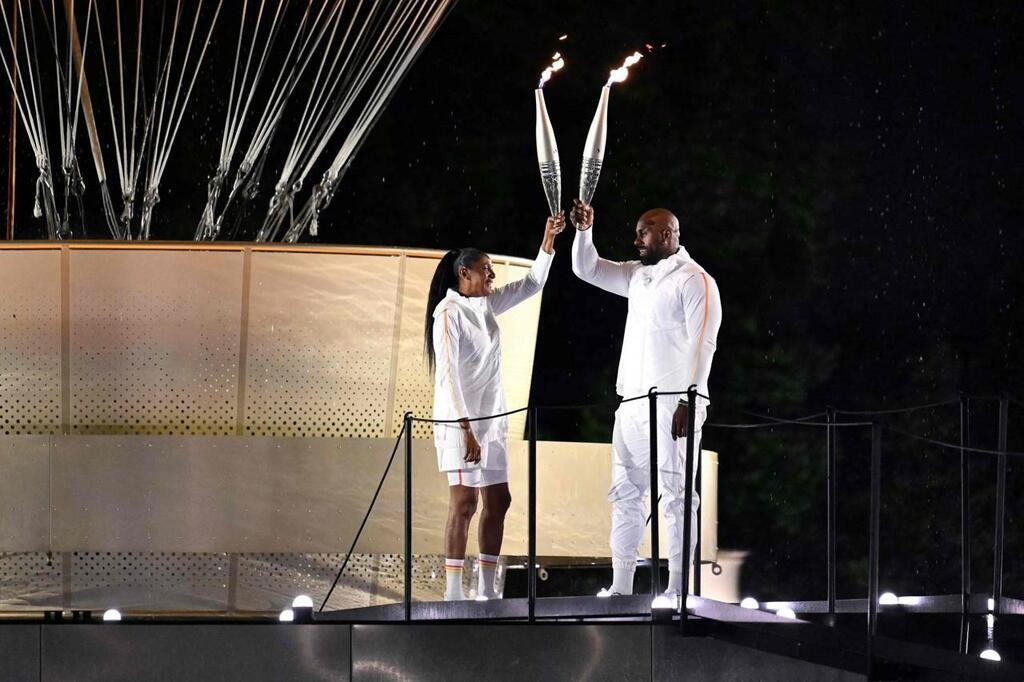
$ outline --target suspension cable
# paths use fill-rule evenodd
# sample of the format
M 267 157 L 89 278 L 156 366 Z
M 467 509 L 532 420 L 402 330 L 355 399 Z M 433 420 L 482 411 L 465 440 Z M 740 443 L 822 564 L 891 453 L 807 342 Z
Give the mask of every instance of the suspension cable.
M 284 241 L 295 242 L 308 229 L 313 236 L 317 235 L 319 211 L 331 201 L 338 180 L 392 96 L 408 69 L 412 65 L 453 5 L 449 0 L 431 0 L 421 6 L 416 14 L 406 13 L 402 18 L 405 23 L 391 29 L 383 44 L 379 36 L 376 45 L 381 48 L 369 68 L 357 73 L 353 84 L 346 84 L 344 98 L 333 107 L 332 115 L 319 133 L 320 142 L 304 164 L 298 182 L 303 183 L 373 73 L 384 60 L 388 60 L 330 166 L 319 183 L 314 187 L 312 195 L 285 235 Z M 399 42 L 388 57 L 387 51 L 397 38 Z M 399 40 L 399 28 L 405 29 Z
M 877 416 L 906 413 L 950 405 L 959 403 L 959 398 L 917 405 L 906 407 L 881 410 L 862 410 L 858 411 L 838 409 L 835 410 L 836 414 L 870 416 Z

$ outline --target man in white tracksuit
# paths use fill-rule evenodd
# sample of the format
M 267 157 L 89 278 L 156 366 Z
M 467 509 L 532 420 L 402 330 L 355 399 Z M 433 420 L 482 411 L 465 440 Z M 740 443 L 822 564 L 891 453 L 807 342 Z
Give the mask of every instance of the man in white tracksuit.
M 709 396 L 707 384 L 722 314 L 717 282 L 679 245 L 679 220 L 667 209 L 653 209 L 642 214 L 636 225 L 634 244 L 639 253 L 639 261 L 615 262 L 600 258 L 593 242 L 593 209 L 576 199 L 571 217 L 577 229 L 572 252 L 573 271 L 582 280 L 628 299 L 628 311 L 615 391 L 624 398 L 645 394 L 654 386 L 660 392 L 684 392 L 693 384 L 702 395 Z M 611 546 L 614 572 L 613 584 L 604 594 L 631 594 L 638 550 L 646 524 L 644 501 L 650 484 L 650 450 L 649 401 L 637 400 L 620 405 L 616 412 L 613 436 L 612 484 L 607 497 L 612 504 Z M 680 594 L 682 582 L 682 552 L 687 418 L 689 409 L 695 409 L 694 453 L 699 453 L 700 435 L 709 401 L 701 396 L 692 407 L 684 396 L 659 396 L 657 441 L 661 503 L 669 539 L 669 594 Z M 693 492 L 691 558 L 695 552 L 699 497 Z

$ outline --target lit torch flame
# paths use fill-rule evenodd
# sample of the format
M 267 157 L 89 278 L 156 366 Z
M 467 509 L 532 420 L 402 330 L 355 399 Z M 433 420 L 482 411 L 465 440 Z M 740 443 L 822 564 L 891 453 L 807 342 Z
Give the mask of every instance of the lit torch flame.
M 559 53 L 556 52 L 553 56 L 551 65 L 544 69 L 541 75 L 538 88 L 542 88 L 546 82 L 550 80 L 554 72 L 561 70 L 566 63 Z
M 606 86 L 622 82 L 628 77 L 628 69 L 637 63 L 644 57 L 640 52 L 635 52 L 626 58 L 622 66 L 611 71 L 609 79 L 606 84 Z

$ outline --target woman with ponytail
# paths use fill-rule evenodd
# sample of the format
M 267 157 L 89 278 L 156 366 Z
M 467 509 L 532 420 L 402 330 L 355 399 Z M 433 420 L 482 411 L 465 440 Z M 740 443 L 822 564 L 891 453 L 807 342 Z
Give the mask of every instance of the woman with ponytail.
M 434 425 L 439 470 L 447 475 L 450 488 L 449 511 L 445 531 L 447 586 L 445 600 L 463 600 L 462 575 L 470 521 L 477 509 L 478 495 L 483 501 L 478 530 L 480 571 L 479 597 L 495 598 L 494 575 L 502 544 L 505 515 L 511 502 L 508 484 L 507 437 L 508 417 L 476 421 L 471 420 L 508 411 L 501 383 L 501 337 L 495 317 L 542 290 L 554 255 L 553 240 L 566 226 L 563 212 L 546 220 L 542 243 L 536 259 L 526 278 L 493 289 L 494 271 L 488 255 L 472 247 L 449 251 L 440 261 L 432 279 L 425 316 L 425 342 L 427 361 L 435 375 L 434 420 L 458 420 Z

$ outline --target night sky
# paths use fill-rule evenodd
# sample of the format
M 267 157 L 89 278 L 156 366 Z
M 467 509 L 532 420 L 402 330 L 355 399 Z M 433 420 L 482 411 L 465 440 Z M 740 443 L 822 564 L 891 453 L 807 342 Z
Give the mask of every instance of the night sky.
M 612 93 L 606 165 L 594 200 L 596 244 L 607 258 L 633 259 L 631 231 L 640 213 L 664 205 L 681 217 L 683 245 L 719 281 L 725 315 L 710 383 L 715 399 L 711 421 L 750 421 L 743 409 L 785 416 L 815 414 L 830 405 L 858 411 L 1006 392 L 1024 400 L 1024 240 L 1021 236 L 1021 44 L 1024 10 L 1018 3 L 647 2 L 642 3 L 540 2 L 491 3 L 462 0 L 409 74 L 356 160 L 322 219 L 321 242 L 438 248 L 472 245 L 493 253 L 532 257 L 539 245 L 546 207 L 536 167 L 532 89 L 554 50 L 562 51 L 568 64 L 544 90 L 562 158 L 564 203 L 568 206 L 577 186 L 580 154 L 601 85 L 624 56 L 648 43 L 668 46 L 648 55 Z M 754 550 L 744 579 L 762 594 L 824 594 L 824 433 L 817 429 L 781 428 L 768 433 L 708 431 L 705 446 L 721 452 L 720 545 Z M 888 435 L 883 522 L 901 520 L 883 540 L 883 576 L 907 592 L 957 590 L 959 455 Z M 541 405 L 611 401 L 626 302 L 583 284 L 570 273 L 571 228 L 555 243 L 558 254 L 543 299 L 532 396 Z M 231 63 L 235 15 L 228 10 L 225 33 L 213 45 L 165 179 L 153 229 L 159 239 L 190 239 L 205 199 L 205 178 L 213 168 L 224 109 L 222 75 Z M 840 443 L 840 593 L 858 597 L 866 574 L 866 432 L 845 431 Z M 569 440 L 608 440 L 613 422 L 610 408 L 542 416 L 541 437 Z M 992 459 L 980 454 L 975 465 L 976 576 L 990 576 Z M 960 438 L 956 405 L 890 419 L 894 426 L 949 442 Z M 43 227 L 30 216 L 34 167 L 23 136 L 19 141 L 18 239 L 39 238 Z M 972 401 L 971 441 L 982 448 L 995 446 L 995 403 Z M 1007 558 L 1024 553 L 1024 521 L 1010 504 Z M 1023 406 L 1011 405 L 1010 449 L 1024 450 Z M 1007 591 L 1024 597 L 1024 579 L 1008 559 Z M 87 183 L 96 185 L 83 134 L 80 146 Z M 1010 491 L 1024 485 L 1011 463 Z M 95 198 L 86 213 L 99 217 Z

